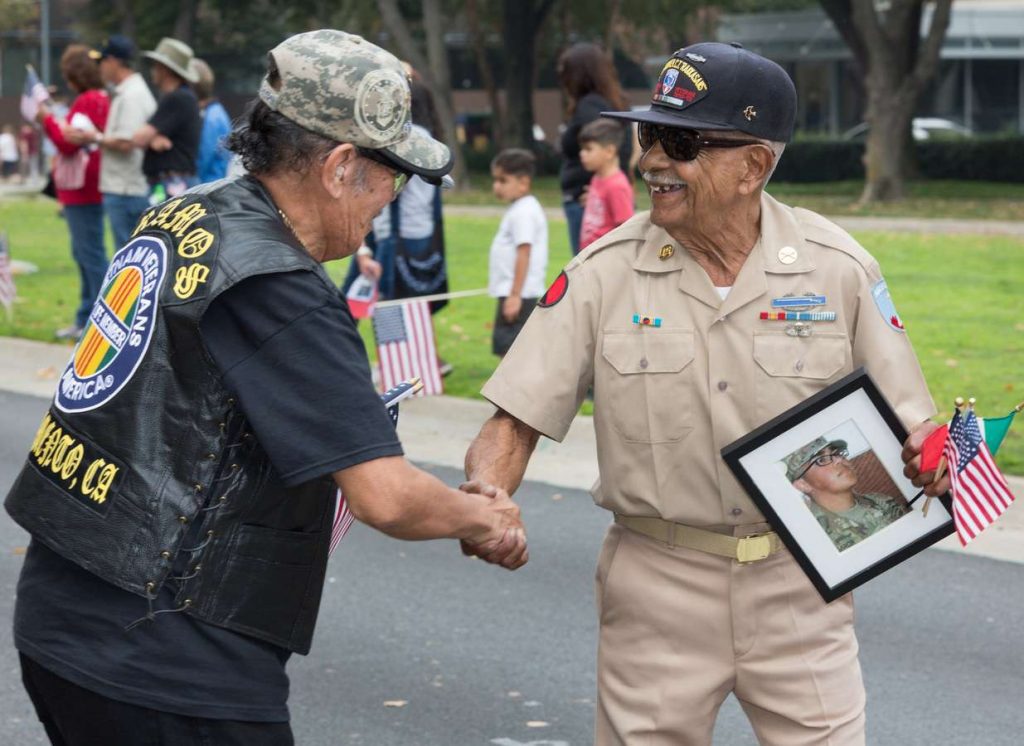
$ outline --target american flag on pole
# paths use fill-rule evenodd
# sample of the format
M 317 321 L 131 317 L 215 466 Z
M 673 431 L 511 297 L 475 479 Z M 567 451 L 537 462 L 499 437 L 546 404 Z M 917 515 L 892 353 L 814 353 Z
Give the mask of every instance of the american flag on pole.
M 961 544 L 965 546 L 1001 515 L 1007 509 L 1014 498 L 1005 479 L 996 466 L 984 440 L 973 409 L 968 408 L 965 415 L 956 410 L 949 426 L 949 434 L 945 448 L 953 500 L 954 521 Z
M 336 495 L 337 501 L 335 515 L 333 520 L 329 553 L 333 554 L 341 540 L 346 534 L 355 519 L 343 494 L 339 488 Z M 399 402 L 419 391 L 422 385 L 419 379 L 412 379 L 403 382 L 381 395 L 381 399 L 387 408 L 388 415 L 396 429 L 399 413 Z
M 422 379 L 423 385 L 421 395 L 443 394 L 442 381 L 434 339 L 433 324 L 428 302 L 423 300 L 411 300 L 383 307 L 379 303 L 372 318 L 374 334 L 376 341 L 382 388 L 389 389 L 407 379 L 417 377 Z
M 20 108 L 23 118 L 33 124 L 39 109 L 39 105 L 49 100 L 50 96 L 46 87 L 39 78 L 32 65 L 28 64 L 26 68 L 26 76 L 20 103 Z
M 6 232 L 0 232 L 0 306 L 2 304 L 9 316 L 11 313 L 12 307 L 17 294 L 12 272 L 8 242 L 7 236 Z

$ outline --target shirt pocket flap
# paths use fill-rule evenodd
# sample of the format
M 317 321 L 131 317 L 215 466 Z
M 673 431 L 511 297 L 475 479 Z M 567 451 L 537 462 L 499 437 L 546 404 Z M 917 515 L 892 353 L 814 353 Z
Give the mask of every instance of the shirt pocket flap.
M 641 331 L 605 332 L 602 347 L 602 355 L 618 373 L 624 375 L 646 373 L 674 373 L 682 370 L 694 359 L 694 335 L 692 331 L 670 331 L 659 329 L 650 329 Z
M 753 355 L 755 360 L 768 375 L 776 377 L 791 377 L 815 379 L 829 379 L 846 366 L 849 343 L 846 333 L 815 332 L 806 337 L 790 336 L 784 333 L 770 332 L 755 333 Z

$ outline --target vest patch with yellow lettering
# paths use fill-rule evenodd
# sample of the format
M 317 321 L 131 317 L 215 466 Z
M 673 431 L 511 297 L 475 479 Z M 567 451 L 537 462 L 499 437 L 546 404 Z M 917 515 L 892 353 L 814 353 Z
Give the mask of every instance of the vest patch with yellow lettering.
M 154 333 L 160 290 L 167 272 L 168 252 L 166 244 L 159 237 L 143 236 L 129 241 L 112 259 L 82 335 L 59 381 L 54 403 L 59 410 L 70 413 L 89 411 L 103 405 L 116 395 L 132 377 L 145 355 Z
M 46 414 L 31 445 L 28 460 L 35 471 L 66 494 L 95 512 L 105 515 L 120 485 L 124 472 L 124 465 L 96 446 L 74 432 L 51 411 Z

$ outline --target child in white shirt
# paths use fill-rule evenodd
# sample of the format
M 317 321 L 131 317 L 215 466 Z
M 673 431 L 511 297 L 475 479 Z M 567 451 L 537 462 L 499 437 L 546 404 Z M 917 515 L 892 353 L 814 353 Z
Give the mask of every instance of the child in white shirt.
M 492 351 L 500 357 L 504 356 L 546 288 L 545 280 L 548 256 L 548 231 L 546 218 L 540 203 L 531 193 L 535 162 L 534 154 L 522 149 L 505 149 L 492 160 L 491 169 L 494 195 L 509 204 L 490 248 L 488 294 L 498 299 L 492 339 Z

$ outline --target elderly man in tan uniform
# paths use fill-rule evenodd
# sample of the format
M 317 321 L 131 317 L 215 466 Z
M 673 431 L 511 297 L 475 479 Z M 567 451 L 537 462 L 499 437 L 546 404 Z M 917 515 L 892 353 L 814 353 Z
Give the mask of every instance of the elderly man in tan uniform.
M 787 74 L 776 64 L 734 45 L 703 43 L 679 50 L 664 66 L 649 110 L 615 115 L 639 122 L 640 169 L 651 193 L 652 210 L 639 214 L 576 257 L 557 278 L 482 393 L 499 408 L 466 453 L 467 478 L 514 491 L 540 434 L 561 441 L 590 386 L 593 390 L 600 480 L 592 491 L 596 502 L 615 514 L 597 566 L 599 622 L 597 744 L 709 744 L 718 708 L 731 691 L 739 698 L 761 742 L 769 745 L 863 744 L 865 703 L 850 596 L 826 605 L 725 465 L 719 449 L 863 364 L 868 368 L 908 429 L 917 429 L 905 453 L 913 457 L 935 411 L 915 356 L 874 259 L 849 234 L 815 213 L 781 204 L 762 191 L 793 128 L 797 94 Z

